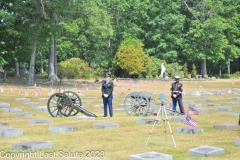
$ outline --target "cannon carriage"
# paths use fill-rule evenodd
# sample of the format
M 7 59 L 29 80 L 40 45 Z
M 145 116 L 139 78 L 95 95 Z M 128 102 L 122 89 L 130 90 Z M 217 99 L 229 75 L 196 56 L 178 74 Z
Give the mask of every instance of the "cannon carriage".
M 161 105 L 156 104 L 155 98 L 154 97 L 151 93 L 147 92 L 132 92 L 127 95 L 124 100 L 124 107 L 125 111 L 128 115 L 141 116 L 146 116 L 149 114 L 153 114 L 154 110 L 159 110 L 160 106 Z M 181 113 L 177 111 L 173 112 L 170 108 L 166 108 L 167 113 L 170 115 L 178 115 Z
M 78 94 L 74 92 L 70 91 L 64 91 L 63 93 L 59 92 L 59 93 L 52 94 L 48 100 L 47 107 L 49 113 L 52 117 L 61 116 L 63 116 L 62 115 L 66 117 L 70 116 L 74 116 L 78 114 L 80 112 L 86 116 L 97 117 L 97 116 L 89 111 L 82 107 L 82 103 L 80 98 Z M 60 82 L 59 91 L 61 91 L 62 83 L 62 79 L 60 79 Z

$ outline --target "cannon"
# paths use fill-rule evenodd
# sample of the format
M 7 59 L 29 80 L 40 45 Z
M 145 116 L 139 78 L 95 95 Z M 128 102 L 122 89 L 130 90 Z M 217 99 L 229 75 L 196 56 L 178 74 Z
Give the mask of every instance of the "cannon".
M 62 93 L 61 92 L 51 95 L 49 99 L 48 98 L 47 108 L 49 113 L 52 117 L 61 116 L 63 116 L 62 115 L 66 117 L 70 116 L 74 116 L 78 114 L 80 112 L 86 116 L 97 117 L 97 116 L 84 108 L 82 106 L 81 100 L 79 96 L 74 92 L 70 91 L 66 91 Z M 62 77 L 60 80 L 59 92 L 61 90 L 62 82 Z
M 160 107 L 161 106 L 156 104 L 154 97 L 151 93 L 147 92 L 132 92 L 127 95 L 124 100 L 124 108 L 125 112 L 129 115 L 141 116 L 145 116 L 154 112 L 154 110 L 159 110 Z M 173 112 L 170 108 L 166 108 L 167 113 L 170 115 L 178 115 L 181 113 L 177 111 Z

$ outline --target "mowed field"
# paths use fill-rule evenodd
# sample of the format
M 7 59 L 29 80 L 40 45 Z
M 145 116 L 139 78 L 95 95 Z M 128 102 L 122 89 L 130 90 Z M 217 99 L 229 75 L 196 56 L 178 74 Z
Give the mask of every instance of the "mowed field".
M 233 100 L 232 98 L 240 97 L 240 79 L 235 79 L 221 80 L 220 79 L 205 81 L 181 81 L 185 94 L 185 99 L 194 101 L 194 103 L 201 104 L 203 108 L 209 108 L 210 112 L 190 116 L 198 122 L 198 127 L 204 129 L 203 133 L 197 134 L 189 134 L 177 133 L 176 129 L 179 127 L 186 127 L 188 126 L 180 122 L 172 122 L 169 115 L 169 119 L 176 145 L 175 149 L 168 125 L 166 128 L 167 144 L 165 140 L 164 125 L 163 121 L 155 125 L 154 129 L 146 148 L 145 145 L 153 124 L 136 124 L 136 120 L 141 119 L 155 119 L 155 116 L 144 117 L 134 116 L 130 116 L 125 112 L 114 112 L 114 117 L 103 117 L 103 109 L 93 107 L 102 103 L 101 94 L 101 82 L 95 83 L 93 81 L 69 80 L 64 81 L 64 89 L 82 93 L 81 100 L 91 102 L 91 104 L 83 104 L 84 108 L 99 116 L 94 120 L 73 120 L 73 116 L 67 117 L 51 117 L 47 111 L 43 112 L 36 111 L 36 107 L 25 106 L 24 102 L 16 102 L 15 98 L 29 98 L 31 102 L 37 102 L 42 106 L 47 106 L 47 101 L 40 101 L 39 98 L 49 98 L 49 93 L 50 83 L 39 82 L 36 87 L 30 87 L 20 83 L 16 84 L 13 79 L 10 83 L 0 83 L 2 89 L 0 93 L 0 102 L 9 103 L 11 108 L 21 108 L 23 112 L 29 112 L 37 114 L 33 117 L 15 117 L 13 113 L 8 113 L 2 112 L 2 107 L 0 107 L 0 122 L 7 122 L 10 126 L 0 126 L 0 128 L 17 128 L 23 130 L 23 135 L 11 137 L 0 137 L 0 151 L 1 155 L 0 159 L 10 159 L 10 153 L 15 156 L 19 153 L 34 153 L 34 155 L 30 155 L 28 159 L 47 159 L 51 160 L 58 159 L 91 159 L 114 160 L 128 160 L 130 155 L 138 154 L 153 151 L 172 155 L 175 160 L 198 160 L 207 158 L 192 157 L 188 154 L 188 150 L 194 148 L 206 145 L 217 147 L 225 149 L 225 153 L 214 157 L 208 157 L 207 160 L 236 160 L 240 159 L 240 148 L 234 145 L 234 140 L 240 138 L 240 129 L 215 129 L 213 125 L 222 124 L 238 124 L 239 117 L 230 116 L 230 112 L 240 112 L 240 100 Z M 173 81 L 145 80 L 134 81 L 132 80 L 120 80 L 115 82 L 114 94 L 117 96 L 113 99 L 113 109 L 121 108 L 118 106 L 124 103 L 124 100 L 128 93 L 144 91 L 151 92 L 154 96 L 157 105 L 160 105 L 159 94 L 162 93 L 165 95 L 165 101 L 171 101 L 170 94 L 170 86 Z M 52 148 L 32 151 L 13 150 L 11 144 L 35 141 L 52 142 Z M 78 131 L 61 133 L 56 133 L 49 131 L 49 126 L 64 126 L 74 126 L 78 127 Z M 119 124 L 120 128 L 96 129 L 93 126 L 95 123 L 111 122 Z M 233 111 L 227 112 L 221 112 L 217 111 L 216 107 L 209 107 L 208 103 L 213 103 L 231 107 Z M 53 124 L 29 124 L 28 121 L 32 119 L 45 119 L 52 120 Z M 211 100 L 211 102 L 200 102 L 199 97 Z M 58 89 L 56 82 L 52 87 L 54 92 Z M 239 105 L 235 104 L 227 104 L 227 102 L 239 102 Z M 187 112 L 188 104 L 184 102 L 184 107 Z M 204 92 L 210 92 L 215 95 L 205 95 Z M 28 96 L 25 97 L 25 90 L 28 90 Z M 198 91 L 201 96 L 194 96 Z M 80 112 L 77 116 L 84 116 Z M 217 89 L 222 95 L 216 93 Z M 34 95 L 37 90 L 39 95 Z M 88 97 L 96 97 L 98 98 L 92 99 Z M 17 93 L 20 88 L 21 94 Z M 231 89 L 231 94 L 227 92 Z

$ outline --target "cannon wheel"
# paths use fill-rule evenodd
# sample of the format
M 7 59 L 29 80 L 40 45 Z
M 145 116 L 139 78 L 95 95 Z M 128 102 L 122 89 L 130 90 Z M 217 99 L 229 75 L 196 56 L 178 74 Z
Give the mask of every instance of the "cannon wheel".
M 66 116 L 66 117 L 70 115 L 73 109 L 73 104 L 71 100 L 66 94 L 60 93 L 56 93 L 54 94 L 49 98 L 47 108 L 48 106 L 48 111 L 52 117 L 55 117 L 59 115 L 61 116 L 62 115 Z
M 128 115 L 135 115 L 144 116 L 146 115 L 148 111 L 150 106 L 149 103 L 148 98 L 147 100 L 148 96 L 147 98 L 148 95 L 143 93 L 144 92 L 131 92 L 133 93 L 129 93 L 126 97 L 124 101 L 124 108 Z
M 69 97 L 77 100 L 71 102 L 74 104 L 72 105 L 77 106 L 82 106 L 81 100 L 79 96 L 78 97 L 77 93 L 70 91 L 69 91 L 62 92 L 68 96 Z M 78 114 L 80 112 L 73 107 L 73 109 L 70 115 L 70 116 L 74 116 Z
M 149 102 L 150 107 L 152 105 L 156 105 L 154 97 L 151 93 L 147 92 L 141 92 L 146 95 L 146 96 L 151 98 Z M 152 109 L 149 107 L 148 113 L 153 113 L 154 111 L 154 109 Z

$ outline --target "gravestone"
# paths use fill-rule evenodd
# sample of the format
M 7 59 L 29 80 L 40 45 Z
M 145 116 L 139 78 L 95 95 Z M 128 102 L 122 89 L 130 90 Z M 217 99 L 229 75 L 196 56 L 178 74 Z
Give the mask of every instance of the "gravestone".
M 49 131 L 54 132 L 73 132 L 78 130 L 78 128 L 74 126 L 49 126 Z
M 154 124 L 155 120 L 157 124 L 158 122 L 159 124 L 159 120 L 153 119 L 138 119 L 137 121 L 136 119 L 136 124 Z
M 238 124 L 218 124 L 213 126 L 215 127 L 213 128 L 218 129 L 238 129 L 239 128 Z
M 49 124 L 54 122 L 52 120 L 42 119 L 36 119 L 34 120 L 29 120 L 28 123 L 31 124 Z
M 15 101 L 20 102 L 29 102 L 31 100 L 27 98 L 15 98 Z
M 183 103 L 194 103 L 194 101 L 190 100 L 184 100 L 186 99 L 182 100 L 185 102 Z
M 240 116 L 240 112 L 232 112 L 231 111 L 230 116 L 239 117 Z
M 201 104 L 192 103 L 188 104 L 188 107 L 201 107 L 203 105 Z
M 240 98 L 238 97 L 233 97 L 232 100 L 240 100 Z
M 0 128 L 0 137 L 5 137 L 18 136 L 23 135 L 23 130 L 14 128 Z
M 99 109 L 103 108 L 104 107 L 103 104 L 98 104 L 100 105 L 94 105 L 94 108 Z
M 145 152 L 147 153 L 143 153 L 134 155 L 130 155 L 130 160 L 173 160 L 173 156 L 171 155 L 161 153 L 155 152 Z
M 36 111 L 45 112 L 43 111 L 48 111 L 48 110 L 47 106 L 37 106 L 36 109 Z
M 26 142 L 16 143 L 12 144 L 12 149 L 19 150 L 32 150 L 41 149 L 45 149 L 52 148 L 52 142 L 48 142 L 36 141 L 32 141 L 30 142 Z
M 125 112 L 125 109 L 123 108 L 118 108 L 113 110 L 115 111 L 113 112 Z
M 50 99 L 48 98 L 39 98 L 39 101 L 48 101 Z
M 184 117 L 178 116 L 180 117 L 172 117 L 171 121 L 174 122 L 182 122 L 186 119 L 185 115 Z
M 14 114 L 14 117 L 34 117 L 36 115 L 34 113 L 26 112 L 24 113 L 18 113 Z
M 200 112 L 201 113 L 209 113 L 210 111 L 210 109 L 206 108 L 197 108 Z
M 226 104 L 229 104 L 236 105 L 240 103 L 236 102 L 226 102 Z
M 84 116 L 75 116 L 71 119 L 76 120 L 94 120 L 95 118 L 96 117 Z
M 13 113 L 18 112 L 22 112 L 22 109 L 20 108 L 2 108 L 2 111 L 5 112 L 12 112 Z
M 9 103 L 1 102 L 0 103 L 0 108 L 3 107 L 10 107 L 10 104 Z
M 93 124 L 93 128 L 97 129 L 110 128 L 119 128 L 120 125 L 115 123 L 109 122 L 105 122 L 103 123 L 99 123 Z
M 203 102 L 211 102 L 211 100 L 207 99 L 201 99 L 198 101 Z
M 204 146 L 203 146 L 195 148 L 188 150 L 188 154 L 192 156 L 199 157 L 209 157 L 223 154 L 225 153 L 225 149 L 211 146 L 206 145 Z
M 217 111 L 222 112 L 227 112 L 232 111 L 232 108 L 231 107 L 223 106 L 216 106 Z
M 220 106 L 220 104 L 212 103 L 208 104 L 207 105 L 207 106 L 212 107 Z
M 120 109 L 121 108 L 124 108 L 124 104 L 119 104 Z M 126 104 L 127 108 L 128 107 L 134 106 L 131 104 Z
M 82 93 L 78 93 L 76 94 L 80 97 L 84 96 L 84 94 Z
M 92 100 L 99 99 L 99 97 L 95 97 L 94 96 L 90 97 L 86 97 L 86 99 L 91 99 Z
M 35 102 L 28 102 L 24 103 L 25 106 L 36 107 L 34 106 L 39 106 L 39 103 Z
M 235 139 L 234 144 L 234 145 L 239 146 L 240 146 L 240 139 Z
M 90 101 L 82 101 L 82 104 L 92 104 L 92 102 Z
M 181 133 L 192 134 L 196 134 L 203 133 L 203 128 L 193 127 L 181 127 L 176 129 L 177 133 Z
M 0 126 L 7 126 L 10 125 L 6 122 L 0 122 Z

